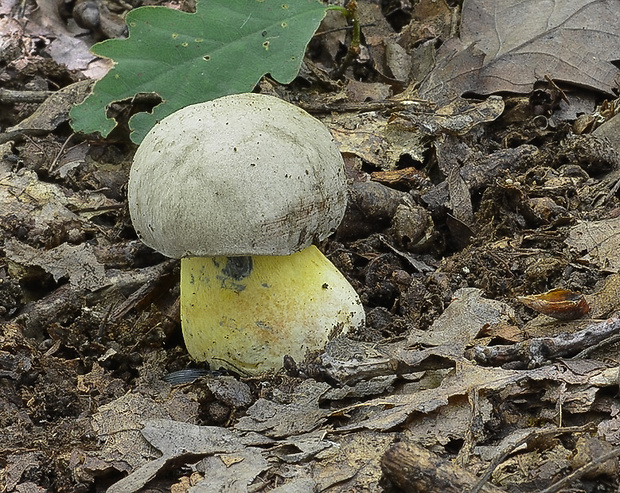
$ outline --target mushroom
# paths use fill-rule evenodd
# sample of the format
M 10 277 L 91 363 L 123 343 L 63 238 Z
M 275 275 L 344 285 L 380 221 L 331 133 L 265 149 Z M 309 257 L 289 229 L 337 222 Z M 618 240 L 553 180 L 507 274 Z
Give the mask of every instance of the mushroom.
M 238 94 L 186 107 L 161 120 L 148 134 L 135 154 L 129 178 L 128 197 L 131 218 L 137 234 L 145 244 L 169 257 L 181 258 L 181 323 L 187 350 L 194 359 L 249 374 L 280 368 L 286 354 L 300 363 L 310 351 L 320 351 L 332 337 L 361 326 L 366 318 L 358 295 L 342 274 L 313 244 L 327 238 L 338 226 L 345 212 L 347 190 L 342 157 L 329 132 L 320 122 L 298 107 L 274 97 L 257 94 Z

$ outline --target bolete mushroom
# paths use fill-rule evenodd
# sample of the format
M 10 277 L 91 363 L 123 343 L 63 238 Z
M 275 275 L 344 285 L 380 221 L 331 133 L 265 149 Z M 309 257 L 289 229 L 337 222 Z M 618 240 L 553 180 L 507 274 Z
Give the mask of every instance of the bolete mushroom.
M 135 230 L 145 244 L 167 256 L 181 259 L 181 321 L 186 346 L 191 356 L 197 360 L 250 374 L 281 367 L 285 354 L 300 362 L 311 351 L 322 350 L 329 338 L 364 324 L 365 316 L 358 296 L 342 274 L 313 244 L 326 238 L 337 228 L 344 214 L 347 194 L 343 160 L 328 130 L 317 120 L 296 106 L 274 97 L 256 94 L 240 94 L 186 107 L 163 119 L 148 133 L 136 153 L 130 175 L 128 189 L 129 210 Z

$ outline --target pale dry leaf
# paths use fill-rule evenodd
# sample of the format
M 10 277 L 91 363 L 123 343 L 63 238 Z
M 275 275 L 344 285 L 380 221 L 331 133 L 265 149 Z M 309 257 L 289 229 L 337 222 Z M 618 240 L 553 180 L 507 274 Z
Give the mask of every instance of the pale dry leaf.
M 48 250 L 34 248 L 16 239 L 11 239 L 6 241 L 5 252 L 8 259 L 24 267 L 39 267 L 51 275 L 57 282 L 63 279 L 68 279 L 72 286 L 79 289 L 94 291 L 109 284 L 105 274 L 104 265 L 98 262 L 92 245 L 84 243 L 75 246 L 65 243 Z
M 410 392 L 390 395 L 368 400 L 364 403 L 368 407 L 375 407 L 374 412 L 367 414 L 363 420 L 353 419 L 351 424 L 339 428 L 339 431 L 350 431 L 363 429 L 388 431 L 404 423 L 415 415 L 419 417 L 436 412 L 447 405 L 457 396 L 467 395 L 474 387 L 482 389 L 494 390 L 504 388 L 510 383 L 517 381 L 522 375 L 518 371 L 484 367 L 464 364 L 460 369 L 444 378 L 439 387 L 424 389 L 412 388 Z
M 394 114 L 394 127 L 402 126 L 406 128 L 413 126 L 425 134 L 432 135 L 443 133 L 455 135 L 464 135 L 471 131 L 477 125 L 495 120 L 504 112 L 505 104 L 500 96 L 492 96 L 481 102 L 473 102 L 466 99 L 456 98 L 433 112 L 426 112 L 422 113 L 405 111 Z
M 597 265 L 606 270 L 617 273 L 620 268 L 620 257 L 618 249 L 618 245 L 620 242 L 620 218 L 613 218 L 599 221 L 584 221 L 571 228 L 569 235 L 565 242 L 571 248 L 579 253 L 583 254 L 583 258 Z
M 10 454 L 6 457 L 5 462 L 3 478 L 5 487 L 3 491 L 26 491 L 24 488 L 24 483 L 21 483 L 22 475 L 26 475 L 33 470 L 38 470 L 42 464 L 42 454 L 39 452 L 30 451 L 23 453 L 16 453 Z M 43 491 L 37 487 L 32 491 Z
M 606 440 L 610 443 L 615 446 L 620 446 L 620 417 L 618 414 L 619 409 L 617 404 L 614 404 L 614 407 L 612 409 L 612 418 L 602 421 L 598 426 L 598 435 Z
M 595 292 L 586 297 L 590 305 L 590 317 L 594 319 L 603 319 L 610 318 L 615 312 L 620 312 L 620 274 L 616 273 L 608 276 L 601 282 L 597 284 Z
M 59 12 L 64 8 L 64 2 L 59 0 L 37 0 L 37 9 L 27 13 L 28 20 L 26 32 L 30 37 L 30 42 L 36 42 L 40 39 L 46 39 L 46 47 L 42 50 L 60 65 L 64 65 L 70 70 L 88 70 L 91 64 L 96 62 L 97 57 L 89 51 L 93 39 L 85 38 L 86 31 L 74 23 L 66 24 Z M 112 65 L 108 64 L 108 68 Z
M 61 2 L 54 0 L 37 0 L 36 2 L 38 8 L 29 15 L 29 20 L 44 28 L 46 33 L 52 33 L 58 35 L 60 34 L 71 35 L 60 15 L 59 9 Z
M 419 132 L 388 124 L 387 118 L 374 112 L 370 112 L 360 115 L 352 115 L 346 114 L 334 115 L 322 121 L 330 130 L 342 153 L 356 155 L 368 163 L 384 170 L 394 169 L 402 155 L 409 155 L 413 160 L 423 162 L 426 149 L 423 135 Z
M 93 416 L 91 421 L 93 429 L 98 439 L 104 443 L 98 456 L 119 470 L 129 471 L 141 466 L 160 455 L 143 437 L 141 431 L 144 420 L 157 418 L 161 419 L 166 418 L 167 414 L 163 407 L 148 397 L 137 394 L 127 394 L 101 407 Z
M 231 454 L 224 454 L 207 457 L 200 462 L 196 467 L 198 471 L 204 473 L 205 478 L 199 482 L 191 489 L 192 493 L 231 492 L 245 493 L 249 491 L 248 485 L 252 484 L 258 475 L 269 468 L 270 466 L 261 449 L 256 447 L 248 447 Z
M 385 451 L 394 442 L 397 433 L 365 431 L 349 434 L 338 438 L 338 445 L 319 457 L 311 465 L 313 472 L 312 476 L 317 485 L 313 491 L 327 491 L 335 493 L 364 492 L 377 492 L 382 490 L 377 487 L 382 475 L 380 464 L 380 459 Z
M 312 478 L 307 477 L 305 478 L 298 478 L 294 479 L 290 482 L 275 488 L 271 490 L 271 493 L 314 493 L 316 484 Z
M 74 228 L 81 223 L 80 218 L 67 207 L 68 203 L 67 193 L 57 184 L 40 181 L 36 173 L 28 170 L 23 170 L 19 174 L 8 170 L 0 169 L 0 209 L 5 217 L 14 216 L 19 219 L 33 223 L 30 228 L 30 236 L 35 237 L 45 235 L 51 231 L 63 228 L 67 230 Z M 0 150 L 10 152 L 11 144 L 7 144 Z
M 286 437 L 313 431 L 322 425 L 326 421 L 330 411 L 319 407 L 319 401 L 331 387 L 327 383 L 310 380 L 306 380 L 297 388 L 293 394 L 286 396 L 287 402 L 275 402 L 261 398 L 247 410 L 246 416 L 242 417 L 234 428 L 238 430 L 259 432 L 271 437 Z
M 86 218 L 106 213 L 112 208 L 120 206 L 117 201 L 108 198 L 101 192 L 70 192 L 58 184 L 41 181 L 35 172 L 24 169 L 14 172 L 8 168 L 0 165 L 0 210 L 3 216 L 28 225 L 26 234 L 19 238 L 28 243 L 39 243 L 53 237 L 55 242 L 69 241 L 74 243 L 82 237 L 84 228 L 91 227 Z M 0 147 L 0 152 L 10 152 L 11 142 Z
M 428 331 L 412 331 L 407 342 L 411 345 L 420 344 L 433 346 L 452 345 L 462 349 L 476 338 L 483 328 L 494 325 L 509 324 L 515 319 L 514 311 L 508 304 L 495 300 L 487 299 L 482 296 L 482 290 L 475 288 L 460 288 L 454 295 L 453 299 L 442 315 L 437 318 Z
M 437 102 L 444 101 L 468 92 L 485 95 L 500 92 L 526 93 L 532 90 L 534 82 L 548 76 L 552 79 L 590 88 L 611 95 L 617 86 L 618 69 L 610 62 L 620 59 L 620 0 L 558 0 L 541 2 L 537 0 L 466 0 L 463 5 L 460 39 L 452 38 L 438 50 L 436 66 L 420 86 L 420 96 Z
M 11 16 L 14 11 L 19 7 L 17 0 L 0 0 L 0 16 L 5 17 Z
M 271 454 L 277 457 L 283 461 L 291 464 L 308 462 L 318 454 L 323 451 L 335 447 L 335 443 L 325 438 L 325 430 L 318 430 L 313 432 L 289 437 L 279 443 L 277 447 L 272 450 Z
M 165 455 L 171 457 L 187 454 L 208 454 L 237 452 L 245 447 L 239 433 L 220 427 L 212 426 L 201 426 L 164 419 L 154 419 L 146 422 L 141 432 L 147 441 Z
M 220 475 L 219 480 L 229 485 L 234 483 L 238 477 L 244 474 L 240 471 L 247 467 L 249 478 L 266 468 L 266 462 L 255 445 L 265 446 L 271 443 L 269 439 L 256 434 L 243 434 L 234 430 L 213 426 L 200 426 L 188 423 L 162 418 L 145 420 L 141 433 L 142 437 L 135 438 L 136 443 L 144 442 L 162 452 L 161 457 L 149 461 L 145 461 L 127 476 L 109 488 L 107 493 L 131 493 L 138 491 L 156 475 L 159 470 L 165 466 L 167 462 L 189 455 L 212 455 L 218 453 L 224 454 L 228 453 L 243 457 L 242 463 L 246 463 L 240 469 L 232 468 Z M 224 489 L 217 488 L 208 490 L 201 489 L 197 491 L 225 491 Z M 125 398 L 121 398 L 113 403 L 117 403 Z M 221 460 L 217 459 L 218 463 L 224 464 Z M 238 491 L 234 489 L 226 491 Z M 128 417 L 133 420 L 133 416 Z
M 590 409 L 598 389 L 617 386 L 619 367 L 608 368 L 603 365 L 594 366 L 558 364 L 524 371 L 485 367 L 475 365 L 463 364 L 443 379 L 439 387 L 420 390 L 414 387 L 409 393 L 394 394 L 365 401 L 365 406 L 377 408 L 371 413 L 364 415 L 362 419 L 353 418 L 351 424 L 340 427 L 339 432 L 363 429 L 376 430 L 390 430 L 408 421 L 412 427 L 415 420 L 419 421 L 423 416 L 439 412 L 460 396 L 467 396 L 474 388 L 482 394 L 504 391 L 504 400 L 510 395 L 530 394 L 532 387 L 542 389 L 547 382 L 551 388 L 564 385 L 568 388 L 563 397 L 563 407 L 582 414 Z M 546 402 L 557 402 L 557 395 L 551 390 L 539 397 Z
M 97 59 L 89 50 L 90 46 L 85 40 L 70 35 L 60 34 L 50 44 L 47 51 L 52 58 L 60 65 L 64 65 L 70 70 L 85 70 L 89 68 L 90 64 Z

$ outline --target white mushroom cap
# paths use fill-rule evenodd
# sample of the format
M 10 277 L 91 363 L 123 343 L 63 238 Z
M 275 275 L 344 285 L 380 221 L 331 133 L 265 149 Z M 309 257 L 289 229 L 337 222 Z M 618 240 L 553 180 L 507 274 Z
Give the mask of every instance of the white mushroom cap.
M 139 236 L 145 244 L 169 257 L 204 256 L 289 255 L 325 238 L 335 230 L 341 221 L 346 207 L 346 184 L 342 156 L 325 126 L 300 108 L 274 97 L 256 94 L 238 94 L 183 108 L 159 122 L 145 137 L 135 156 L 129 179 L 128 198 L 132 222 Z

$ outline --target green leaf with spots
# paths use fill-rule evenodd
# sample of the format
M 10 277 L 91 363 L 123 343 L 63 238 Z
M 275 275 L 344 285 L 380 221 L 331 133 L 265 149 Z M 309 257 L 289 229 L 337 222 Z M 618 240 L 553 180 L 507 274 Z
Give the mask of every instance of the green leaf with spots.
M 204 0 L 196 5 L 196 13 L 187 13 L 163 7 L 141 7 L 129 12 L 126 19 L 129 30 L 129 38 L 109 40 L 94 45 L 92 51 L 97 55 L 114 60 L 115 66 L 96 83 L 91 94 L 70 112 L 74 131 L 88 133 L 99 132 L 105 138 L 118 124 L 106 115 L 108 107 L 113 102 L 128 100 L 141 93 L 157 93 L 162 99 L 162 103 L 155 107 L 152 113 L 139 113 L 130 118 L 131 140 L 139 143 L 157 121 L 183 107 L 230 94 L 251 91 L 263 75 L 268 74 L 281 83 L 290 83 L 299 71 L 306 47 L 324 16 L 327 8 L 317 0 Z

